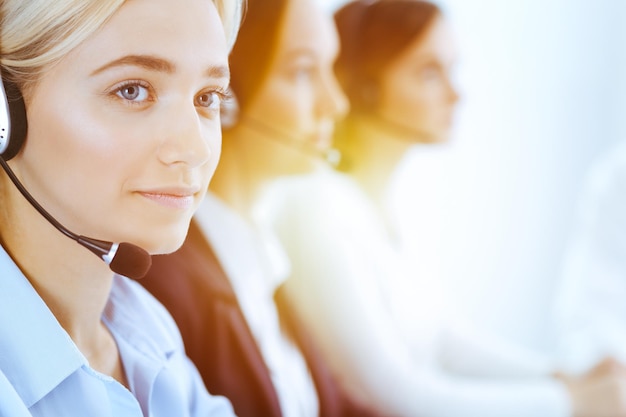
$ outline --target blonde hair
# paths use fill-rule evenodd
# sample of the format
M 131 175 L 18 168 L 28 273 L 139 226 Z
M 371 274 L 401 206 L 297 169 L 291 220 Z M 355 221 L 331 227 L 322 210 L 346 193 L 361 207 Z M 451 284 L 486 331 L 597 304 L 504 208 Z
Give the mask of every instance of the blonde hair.
M 9 79 L 24 91 L 38 81 L 44 68 L 59 60 L 95 32 L 124 4 L 125 0 L 3 0 L 0 3 L 0 63 L 3 77 Z M 215 4 L 223 24 L 229 47 L 233 45 L 239 28 L 244 0 L 211 0 Z
M 229 51 L 233 48 L 240 28 L 244 7 L 245 0 L 212 0 L 217 9 L 223 24 L 226 37 L 228 43 Z

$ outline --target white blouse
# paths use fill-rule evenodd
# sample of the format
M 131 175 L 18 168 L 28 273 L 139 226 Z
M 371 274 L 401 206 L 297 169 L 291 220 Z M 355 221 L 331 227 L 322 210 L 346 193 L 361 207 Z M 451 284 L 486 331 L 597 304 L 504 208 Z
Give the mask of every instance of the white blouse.
M 311 175 L 278 181 L 264 201 L 266 215 L 262 221 L 275 230 L 288 254 L 292 264 L 292 275 L 285 285 L 286 290 L 319 343 L 322 350 L 341 383 L 354 395 L 385 413 L 408 417 L 479 417 L 558 417 L 571 415 L 571 405 L 565 386 L 546 376 L 551 370 L 546 362 L 522 350 L 477 334 L 445 316 L 445 296 L 436 287 L 437 283 L 412 273 L 411 257 L 395 239 L 374 205 L 353 180 L 329 169 Z
M 319 412 L 319 403 L 315 386 L 305 360 L 296 344 L 281 329 L 277 309 L 273 298 L 276 290 L 290 274 L 289 262 L 278 241 L 272 233 L 255 227 L 213 195 L 209 193 L 197 212 L 195 217 L 201 229 L 211 244 L 213 249 L 232 285 L 242 311 L 258 345 L 268 369 L 279 400 L 282 414 L 286 417 L 317 417 Z
M 562 367 L 573 372 L 584 372 L 608 355 L 626 362 L 626 274 L 626 142 L 622 142 L 598 159 L 588 174 L 582 190 L 577 219 L 564 259 L 562 280 L 558 293 L 557 307 L 559 354 L 563 361 Z

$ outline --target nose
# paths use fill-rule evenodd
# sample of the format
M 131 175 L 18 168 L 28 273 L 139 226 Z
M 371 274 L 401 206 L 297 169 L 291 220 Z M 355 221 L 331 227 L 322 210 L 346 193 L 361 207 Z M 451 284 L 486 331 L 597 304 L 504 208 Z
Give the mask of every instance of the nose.
M 220 143 L 221 133 L 218 120 L 207 121 L 201 118 L 193 104 L 187 105 L 178 104 L 170 106 L 166 115 L 161 115 L 161 120 L 159 124 L 161 128 L 161 141 L 158 151 L 159 158 L 165 165 L 184 164 L 191 168 L 197 167 L 207 163 L 218 150 L 211 149 L 211 143 Z M 211 140 L 213 135 L 215 140 Z
M 322 116 L 330 117 L 334 119 L 339 119 L 347 114 L 349 107 L 349 102 L 332 71 L 322 79 L 322 85 L 320 89 L 320 99 Z

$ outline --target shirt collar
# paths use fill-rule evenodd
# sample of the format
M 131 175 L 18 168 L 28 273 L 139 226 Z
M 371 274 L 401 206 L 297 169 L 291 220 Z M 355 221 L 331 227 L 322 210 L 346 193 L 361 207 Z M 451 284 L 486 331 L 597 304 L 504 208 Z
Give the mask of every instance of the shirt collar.
M 0 281 L 0 362 L 0 368 L 17 392 L 26 406 L 30 407 L 56 388 L 60 383 L 82 366 L 88 366 L 88 362 L 24 275 L 0 245 L 0 270 L 2 274 Z M 164 319 L 167 314 L 164 308 L 136 283 L 127 278 L 116 275 L 103 316 L 104 321 L 116 337 L 122 337 L 131 346 L 157 365 L 162 364 L 179 346 L 171 335 L 176 333 L 173 321 Z M 172 328 L 166 330 L 168 323 Z
M 116 337 L 122 337 L 127 343 L 146 357 L 158 363 L 162 363 L 170 357 L 172 353 L 178 349 L 180 345 L 171 335 L 178 334 L 173 321 L 167 315 L 165 308 L 159 303 L 137 283 L 124 276 L 115 275 L 110 295 L 103 314 L 103 320 Z M 167 330 L 168 322 L 171 328 Z
M 0 348 L 0 367 L 27 407 L 30 407 L 51 391 L 66 378 L 82 366 L 88 364 L 86 360 L 27 279 L 3 248 L 0 245 L 0 270 L 2 274 L 0 281 Z

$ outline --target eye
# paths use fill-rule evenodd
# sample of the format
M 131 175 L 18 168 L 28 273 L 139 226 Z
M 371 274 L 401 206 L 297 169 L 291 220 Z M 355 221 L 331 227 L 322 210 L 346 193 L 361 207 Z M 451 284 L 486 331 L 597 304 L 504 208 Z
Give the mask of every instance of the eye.
M 148 101 L 150 98 L 150 93 L 148 87 L 138 82 L 129 82 L 119 87 L 115 91 L 115 95 L 120 98 L 129 101 L 137 103 Z
M 420 74 L 421 78 L 426 81 L 436 81 L 440 79 L 442 74 L 442 71 L 441 67 L 435 64 L 429 64 L 420 69 Z
M 195 100 L 195 104 L 200 107 L 208 108 L 213 109 L 219 109 L 220 103 L 222 99 L 222 94 L 218 92 L 213 91 L 211 92 L 206 92 L 197 96 Z
M 315 77 L 319 67 L 318 61 L 308 56 L 303 56 L 301 57 L 296 57 L 285 64 L 283 72 L 284 76 L 292 82 L 307 82 Z
M 313 77 L 315 73 L 315 69 L 313 66 L 307 65 L 305 66 L 301 66 L 294 69 L 293 70 L 291 76 L 292 76 L 294 80 L 301 81 L 307 81 L 313 78 Z
M 204 93 L 200 95 L 196 98 L 196 105 L 203 107 L 215 107 L 216 103 L 219 104 L 219 98 L 216 93 L 212 92 L 208 93 Z

